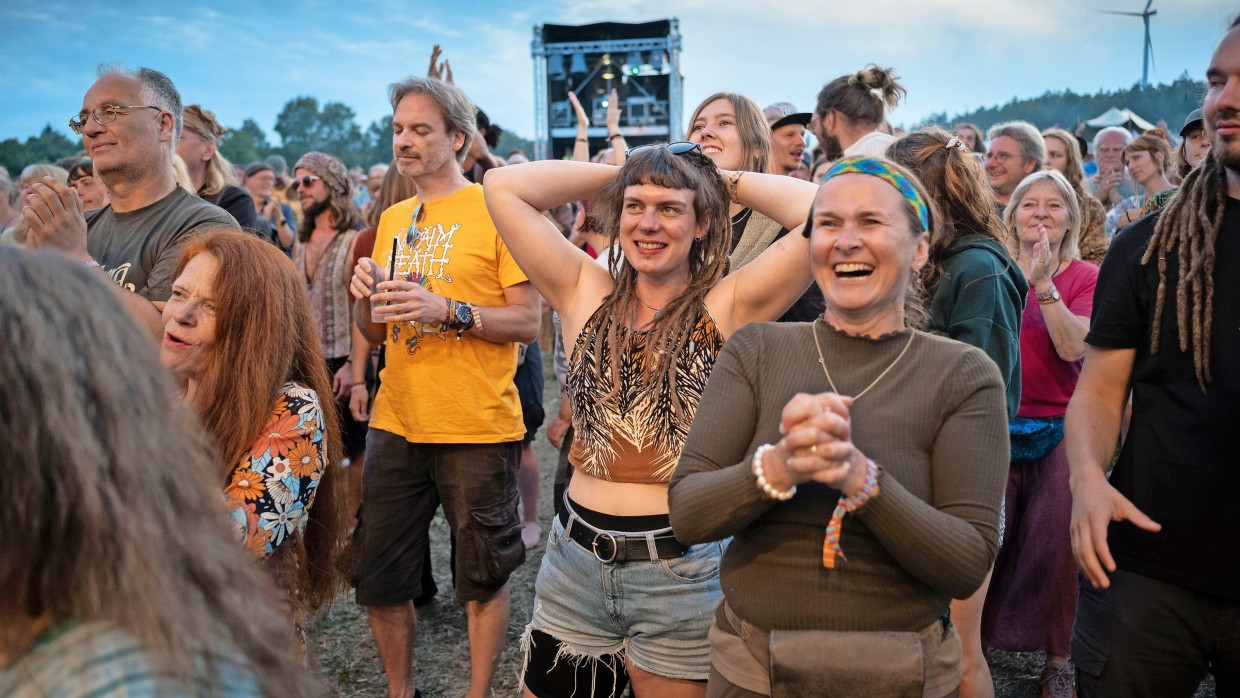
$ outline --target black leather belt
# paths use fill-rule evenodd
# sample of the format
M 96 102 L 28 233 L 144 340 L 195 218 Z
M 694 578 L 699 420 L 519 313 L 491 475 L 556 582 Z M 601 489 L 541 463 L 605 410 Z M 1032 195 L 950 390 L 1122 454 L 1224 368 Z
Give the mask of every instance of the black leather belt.
M 689 548 L 676 540 L 670 529 L 633 533 L 622 533 L 598 529 L 585 522 L 566 504 L 565 510 L 560 512 L 558 516 L 568 538 L 592 553 L 603 563 L 622 563 L 632 561 L 653 561 L 683 556 Z

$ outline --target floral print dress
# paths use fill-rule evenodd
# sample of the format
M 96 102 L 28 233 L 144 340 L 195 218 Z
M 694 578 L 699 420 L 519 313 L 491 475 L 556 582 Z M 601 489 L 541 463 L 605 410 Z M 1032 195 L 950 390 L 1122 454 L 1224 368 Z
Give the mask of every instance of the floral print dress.
M 260 559 L 266 559 L 284 542 L 304 528 L 312 501 L 327 464 L 321 408 L 318 396 L 313 390 L 290 381 L 283 386 L 270 415 L 250 450 L 238 465 L 225 489 L 225 494 L 239 538 L 243 540 L 247 550 Z

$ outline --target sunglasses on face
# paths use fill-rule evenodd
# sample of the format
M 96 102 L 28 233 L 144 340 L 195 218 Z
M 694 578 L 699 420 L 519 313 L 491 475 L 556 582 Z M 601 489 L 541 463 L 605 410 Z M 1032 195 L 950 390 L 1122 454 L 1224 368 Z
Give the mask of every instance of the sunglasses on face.
M 309 187 L 322 178 L 317 176 L 307 175 L 297 180 L 296 178 L 292 183 L 292 187 L 296 192 L 301 186 Z
M 631 148 L 626 151 L 626 158 L 633 156 L 635 154 L 654 148 L 665 148 L 674 155 L 681 155 L 695 150 L 701 152 L 701 144 L 685 141 L 663 144 L 660 143 L 641 145 Z

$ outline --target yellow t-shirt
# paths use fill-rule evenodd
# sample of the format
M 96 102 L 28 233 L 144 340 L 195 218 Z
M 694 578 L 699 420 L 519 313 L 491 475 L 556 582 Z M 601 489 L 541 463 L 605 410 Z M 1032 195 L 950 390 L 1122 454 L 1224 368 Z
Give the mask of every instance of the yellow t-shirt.
M 466 331 L 458 341 L 456 331 L 446 331 L 441 323 L 389 323 L 386 341 L 386 367 L 381 375 L 382 384 L 372 410 L 370 426 L 404 436 L 411 443 L 497 443 L 520 440 L 525 430 L 514 378 L 517 356 L 517 342 L 494 344 Z M 393 205 L 381 216 L 372 257 L 386 271 L 390 263 L 394 240 L 397 244 L 396 275 L 417 280 L 435 294 L 478 305 L 485 325 L 486 307 L 507 305 L 503 289 L 527 280 L 499 236 L 484 203 L 482 186 L 476 184 L 425 205 L 413 235 L 409 235 L 412 215 L 419 202 L 417 197 Z

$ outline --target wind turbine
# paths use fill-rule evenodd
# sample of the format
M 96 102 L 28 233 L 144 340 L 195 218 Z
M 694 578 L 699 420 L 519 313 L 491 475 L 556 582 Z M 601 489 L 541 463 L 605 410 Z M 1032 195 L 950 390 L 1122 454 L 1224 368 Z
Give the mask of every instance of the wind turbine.
M 1145 32 L 1144 39 L 1142 88 L 1148 87 L 1148 77 L 1149 65 L 1153 59 L 1153 55 L 1152 44 L 1150 36 L 1150 17 L 1158 13 L 1156 10 L 1152 11 L 1150 10 L 1153 0 L 1148 0 L 1143 12 L 1134 12 L 1099 10 L 1096 12 L 1108 14 L 1140 17 L 1143 19 Z

